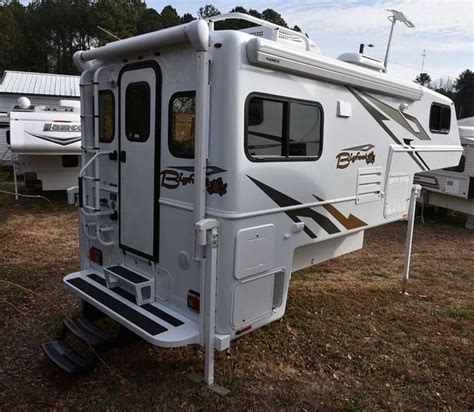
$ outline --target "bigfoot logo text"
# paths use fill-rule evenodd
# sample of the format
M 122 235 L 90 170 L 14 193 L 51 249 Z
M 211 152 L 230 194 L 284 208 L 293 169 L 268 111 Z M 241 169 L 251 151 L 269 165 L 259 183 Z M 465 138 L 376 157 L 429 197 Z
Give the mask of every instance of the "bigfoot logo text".
M 351 163 L 355 163 L 357 161 L 364 161 L 368 164 L 374 164 L 376 155 L 374 151 L 370 151 L 376 146 L 369 144 L 365 145 L 359 146 L 344 149 L 336 156 L 337 163 L 336 165 L 337 169 L 344 169 L 348 167 Z

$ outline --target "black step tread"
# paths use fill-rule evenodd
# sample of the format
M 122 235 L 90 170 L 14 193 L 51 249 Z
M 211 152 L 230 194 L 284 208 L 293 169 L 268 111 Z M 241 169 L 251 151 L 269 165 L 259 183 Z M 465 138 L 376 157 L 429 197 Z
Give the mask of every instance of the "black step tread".
M 90 370 L 94 366 L 93 362 L 87 360 L 74 350 L 67 342 L 60 340 L 56 340 L 48 342 L 42 343 L 41 346 L 47 357 L 57 366 L 69 374 L 73 375 Z
M 73 319 L 68 319 L 64 321 L 64 326 L 73 334 L 80 339 L 97 348 L 99 347 L 103 347 L 113 344 L 114 338 L 108 334 L 91 321 L 89 321 L 85 316 L 81 315 Z
M 158 308 L 150 304 L 146 304 L 141 306 L 141 308 L 149 312 L 170 324 L 175 327 L 181 326 L 185 323 L 180 320 Z M 135 296 L 130 293 L 119 287 L 114 288 L 110 289 L 122 297 L 136 304 L 136 300 Z M 105 280 L 96 274 L 91 274 L 87 276 L 103 286 L 107 286 Z
M 106 269 L 125 279 L 132 283 L 137 284 L 143 283 L 149 281 L 147 278 L 125 267 L 121 266 L 113 266 Z
M 80 278 L 67 279 L 67 282 L 103 305 L 109 308 L 141 329 L 153 336 L 167 331 L 168 329 L 161 325 L 129 306 L 125 304 L 111 295 L 94 286 L 90 283 Z

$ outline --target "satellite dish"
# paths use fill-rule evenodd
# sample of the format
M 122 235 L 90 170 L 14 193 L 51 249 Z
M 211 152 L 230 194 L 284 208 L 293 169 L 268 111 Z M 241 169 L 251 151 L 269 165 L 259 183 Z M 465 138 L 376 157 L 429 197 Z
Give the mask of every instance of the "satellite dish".
M 31 102 L 29 98 L 23 96 L 23 97 L 18 98 L 17 103 L 18 107 L 22 109 L 27 109 L 31 106 Z

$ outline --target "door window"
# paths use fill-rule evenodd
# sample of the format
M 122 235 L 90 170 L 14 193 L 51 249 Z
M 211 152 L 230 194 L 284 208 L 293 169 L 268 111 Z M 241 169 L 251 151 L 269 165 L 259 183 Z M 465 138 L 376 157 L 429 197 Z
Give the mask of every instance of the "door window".
M 151 106 L 150 101 L 150 88 L 148 82 L 134 82 L 136 83 L 131 83 L 127 86 L 125 96 L 125 132 L 128 140 L 138 142 L 144 142 L 149 138 L 150 132 L 150 110 Z

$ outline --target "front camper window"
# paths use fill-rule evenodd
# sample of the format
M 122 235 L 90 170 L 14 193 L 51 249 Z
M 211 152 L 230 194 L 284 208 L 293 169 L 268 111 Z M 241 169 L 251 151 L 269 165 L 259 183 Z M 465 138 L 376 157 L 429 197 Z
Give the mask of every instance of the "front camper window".
M 126 89 L 125 104 L 125 129 L 127 140 L 138 142 L 143 142 L 147 140 L 150 134 L 150 88 L 148 82 L 135 82 L 128 85 Z
M 458 165 L 453 167 L 445 168 L 442 170 L 459 173 L 464 173 L 465 169 L 466 159 L 465 155 L 462 155 L 460 159 L 460 161 Z
M 430 114 L 430 121 L 429 119 L 430 131 L 433 133 L 438 133 L 445 134 L 449 133 L 450 128 L 451 116 L 451 109 L 449 106 L 436 103 L 433 103 L 431 107 Z
M 114 130 L 115 116 L 115 104 L 114 95 L 112 91 L 108 90 L 99 91 L 99 142 L 109 143 L 113 140 L 115 132 Z
M 170 100 L 169 113 L 169 149 L 173 156 L 177 157 L 190 158 L 194 157 L 195 127 L 195 113 L 196 99 L 194 90 L 189 92 L 180 92 L 173 95 Z
M 309 160 L 314 160 L 320 155 L 322 130 L 322 110 L 320 105 L 312 102 L 300 101 L 278 98 L 258 96 L 253 95 L 247 101 L 247 119 L 246 150 L 247 156 L 254 161 Z

